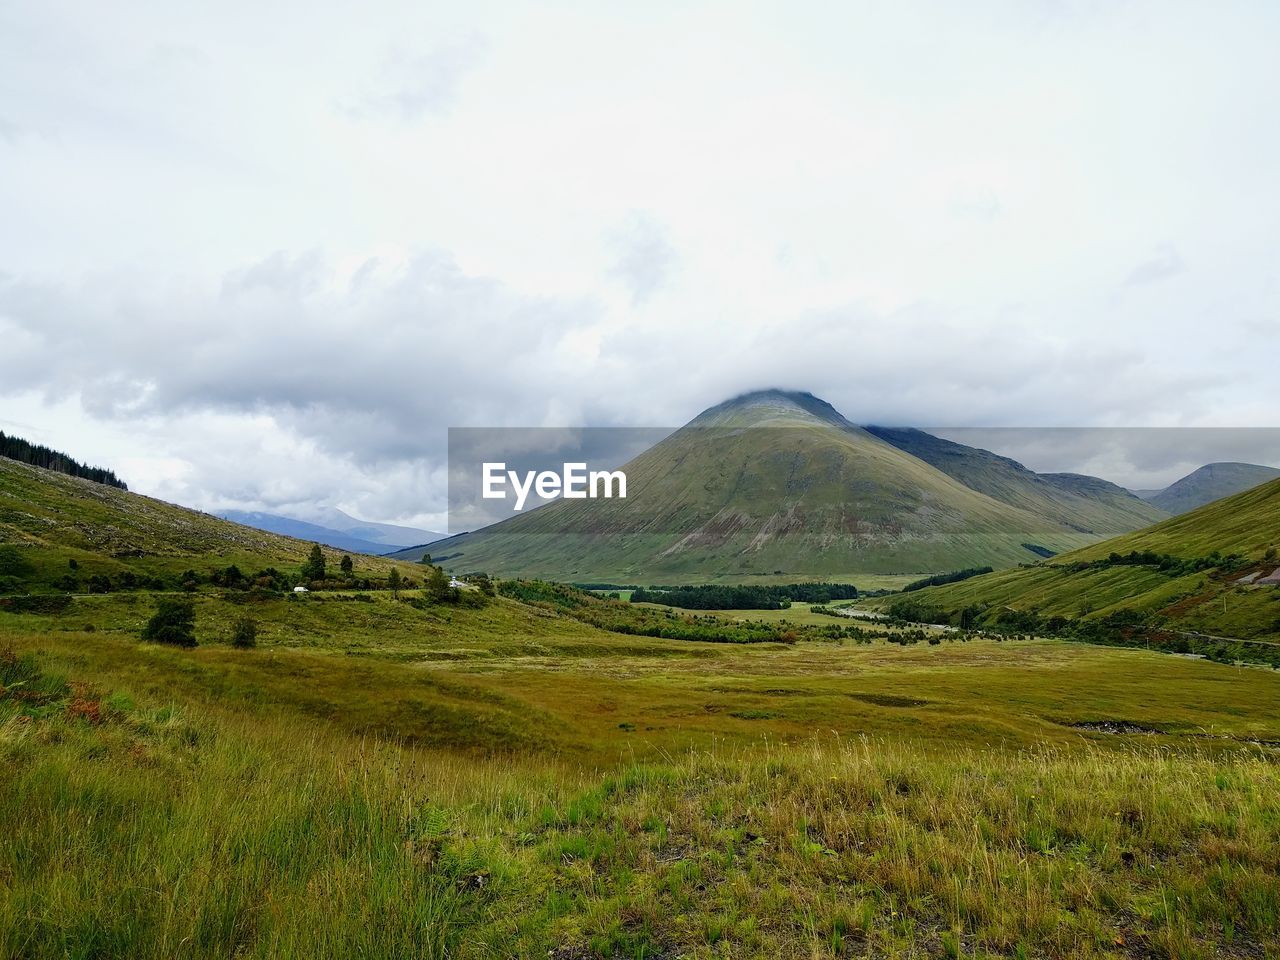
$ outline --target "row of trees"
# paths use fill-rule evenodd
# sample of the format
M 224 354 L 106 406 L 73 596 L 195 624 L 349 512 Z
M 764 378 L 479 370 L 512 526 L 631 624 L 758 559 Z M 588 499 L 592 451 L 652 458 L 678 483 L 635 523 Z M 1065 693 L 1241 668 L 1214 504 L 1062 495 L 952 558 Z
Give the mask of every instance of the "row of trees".
M 969 568 L 948 573 L 934 575 L 913 582 L 903 587 L 902 592 L 911 592 L 934 586 L 954 583 L 993 572 L 993 568 L 989 566 Z
M 858 591 L 853 584 L 820 583 L 799 583 L 795 584 L 738 586 L 718 585 L 705 585 L 658 588 L 636 588 L 629 597 L 633 603 L 651 602 L 687 609 L 710 610 L 754 609 L 768 610 L 789 608 L 793 601 L 823 604 L 836 600 L 857 599 Z
M 423 599 L 431 603 L 458 603 L 461 597 L 461 589 L 453 585 L 453 578 L 441 567 L 432 563 L 429 554 L 421 559 Z M 303 580 L 314 582 L 326 580 L 326 559 L 319 545 L 315 545 L 302 569 Z M 401 590 L 416 589 L 419 583 L 393 566 L 386 577 L 386 586 L 397 599 Z M 476 587 L 483 596 L 492 596 L 496 593 L 492 581 L 485 573 L 468 574 L 464 579 Z M 355 568 L 350 556 L 344 555 L 341 560 L 340 567 L 344 579 L 350 579 Z M 361 581 L 367 586 L 369 581 Z
M 127 491 L 127 486 L 111 470 L 86 465 L 61 452 L 40 444 L 33 444 L 21 438 L 7 435 L 0 430 L 0 455 L 18 461 L 71 476 L 80 477 Z
M 1180 557 L 1148 551 L 1134 551 L 1124 554 L 1112 552 L 1105 558 L 1092 561 L 1078 561 L 1062 566 L 1073 573 L 1089 569 L 1123 566 L 1137 566 L 1150 567 L 1175 577 L 1216 569 L 1229 573 L 1248 565 L 1248 560 L 1237 554 L 1222 555 L 1219 550 L 1202 557 Z

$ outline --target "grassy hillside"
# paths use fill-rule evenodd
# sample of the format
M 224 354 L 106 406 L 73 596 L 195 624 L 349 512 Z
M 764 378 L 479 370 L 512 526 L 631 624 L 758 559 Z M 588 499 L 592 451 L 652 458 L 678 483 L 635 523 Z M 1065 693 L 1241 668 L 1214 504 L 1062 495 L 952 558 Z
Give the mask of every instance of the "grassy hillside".
M 499 599 L 481 610 L 422 609 L 382 594 L 367 604 L 314 596 L 252 605 L 262 627 L 258 649 L 230 648 L 222 626 L 245 607 L 202 593 L 195 651 L 139 643 L 146 603 L 131 594 L 76 599 L 61 615 L 1 615 L 0 706 L 0 955 L 20 957 L 462 957 L 849 956 L 1256 956 L 1275 948 L 1280 840 L 1276 764 L 1280 687 L 1273 674 L 1144 653 L 1043 642 L 1004 643 L 725 645 L 617 637 L 548 610 Z
M 1058 956 L 1264 957 L 1278 949 L 1280 685 L 1277 674 L 1130 650 L 815 622 L 771 610 L 755 628 L 728 617 L 672 616 L 671 624 L 711 635 L 755 630 L 793 642 L 709 643 L 619 633 L 591 625 L 617 616 L 667 617 L 543 584 L 500 585 L 523 600 L 474 592 L 440 601 L 415 590 L 278 595 L 201 586 L 193 593 L 195 649 L 142 642 L 142 626 L 164 595 L 136 589 L 0 608 L 0 956 L 20 958 L 493 958 Z M 294 544 L 140 498 L 102 500 L 79 485 L 7 471 L 28 492 L 5 502 L 5 531 L 35 570 L 77 556 L 196 567 L 291 556 Z M 257 625 L 256 647 L 233 646 L 234 626 L 246 617 Z
M 828 405 L 810 396 L 770 391 L 737 399 L 713 408 L 626 465 L 628 499 L 558 501 L 477 532 L 439 541 L 427 548 L 434 559 L 454 569 L 575 581 L 652 582 L 732 581 L 762 576 L 848 578 L 858 575 L 933 572 L 980 565 L 1011 565 L 1034 557 L 1026 542 L 1061 551 L 1096 539 L 1096 534 L 988 496 L 847 421 Z M 1151 508 L 1129 497 L 1141 512 Z
M 1028 568 L 1004 571 L 918 592 L 913 598 L 952 616 L 969 607 L 982 611 L 978 622 L 991 622 L 1007 610 L 1033 611 L 1042 617 L 1085 618 L 1099 620 L 1122 611 L 1137 611 L 1154 617 L 1160 626 L 1250 640 L 1280 640 L 1280 588 L 1240 586 L 1238 581 L 1250 573 L 1269 573 L 1280 566 L 1280 479 L 1136 532 L 1096 544 Z M 1127 556 L 1133 553 L 1178 559 L 1187 563 L 1130 562 Z M 873 605 L 887 608 L 893 601 L 881 599 Z
M 46 591 L 71 573 L 84 585 L 96 574 L 117 579 L 124 573 L 172 580 L 190 568 L 202 573 L 236 564 L 247 575 L 267 567 L 298 569 L 312 548 L 310 543 L 264 532 L 106 485 L 0 458 L 0 590 Z M 357 567 L 367 575 L 385 576 L 391 562 L 362 556 Z M 344 552 L 328 548 L 324 550 L 329 566 L 336 568 Z
M 1181 514 L 1234 494 L 1239 493 L 1280 477 L 1280 471 L 1272 467 L 1246 463 L 1224 462 L 1205 465 L 1160 491 L 1151 493 L 1147 498 L 1152 504 L 1171 514 Z
M 1082 533 L 1103 535 L 1127 532 L 1156 522 L 1166 516 L 1164 511 L 1114 484 L 1095 478 L 1072 474 L 1037 474 L 1012 459 L 937 437 L 917 429 L 873 427 L 865 428 L 884 441 L 928 463 L 969 487 L 1004 503 L 1016 506 Z

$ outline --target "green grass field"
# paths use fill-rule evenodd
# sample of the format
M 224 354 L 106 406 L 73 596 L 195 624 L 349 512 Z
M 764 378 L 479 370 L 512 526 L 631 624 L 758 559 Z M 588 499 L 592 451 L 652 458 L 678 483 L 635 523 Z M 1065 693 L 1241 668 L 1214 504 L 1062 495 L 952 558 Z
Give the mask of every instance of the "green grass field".
M 193 651 L 145 644 L 136 635 L 151 607 L 145 593 L 78 599 L 61 615 L 0 614 L 0 816 L 0 957 L 423 957 L 1262 956 L 1279 947 L 1280 791 L 1280 674 L 1162 655 L 1051 642 L 711 644 L 611 635 L 547 609 L 498 598 L 482 609 L 412 606 L 381 593 L 368 602 L 315 597 L 244 604 L 200 595 Z M 231 648 L 228 623 L 248 609 L 260 625 L 257 649 Z
M 814 613 L 811 608 L 816 604 L 796 601 L 789 608 L 777 610 L 764 610 L 752 609 L 708 611 L 716 616 L 737 622 L 754 621 L 781 624 L 796 624 L 821 626 L 834 624 L 858 624 L 864 621 L 838 619 L 826 614 Z M 659 604 L 647 603 L 635 604 L 639 607 L 660 610 L 674 609 Z M 832 608 L 851 605 L 854 601 L 840 600 L 826 605 Z M 894 629 L 887 624 L 882 629 Z

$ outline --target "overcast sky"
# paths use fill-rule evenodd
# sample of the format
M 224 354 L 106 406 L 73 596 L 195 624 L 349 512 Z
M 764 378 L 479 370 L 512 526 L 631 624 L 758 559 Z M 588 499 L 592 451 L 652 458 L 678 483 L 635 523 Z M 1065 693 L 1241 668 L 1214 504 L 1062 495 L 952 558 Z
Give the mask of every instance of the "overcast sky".
M 443 524 L 447 426 L 677 425 L 732 394 L 767 385 L 814 391 L 857 422 L 978 426 L 1276 426 L 1280 334 L 1280 5 L 1271 2 L 745 3 L 376 3 L 112 3 L 0 0 L 0 427 L 116 469 L 135 489 L 201 508 L 286 509 L 326 502 L 368 519 Z

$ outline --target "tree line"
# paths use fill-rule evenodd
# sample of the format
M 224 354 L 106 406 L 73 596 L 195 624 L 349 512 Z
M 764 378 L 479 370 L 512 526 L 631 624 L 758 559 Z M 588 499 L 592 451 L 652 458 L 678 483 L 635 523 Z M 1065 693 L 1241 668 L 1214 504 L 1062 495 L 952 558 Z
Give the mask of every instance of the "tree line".
M 960 582 L 978 576 L 993 572 L 993 568 L 989 566 L 969 568 L 948 573 L 934 575 L 913 582 L 903 587 L 902 592 L 912 592 L 928 587 Z
M 852 584 L 822 583 L 797 583 L 777 585 L 708 585 L 638 588 L 633 591 L 630 598 L 632 603 L 649 602 L 686 609 L 713 610 L 747 609 L 766 610 L 787 609 L 794 602 L 826 604 L 834 600 L 857 599 L 859 590 Z
M 1229 573 L 1248 565 L 1249 561 L 1239 554 L 1222 555 L 1220 551 L 1215 551 L 1204 557 L 1179 557 L 1168 554 L 1160 554 L 1150 550 L 1142 551 L 1135 550 L 1123 555 L 1114 551 L 1105 558 L 1091 561 L 1077 561 L 1059 566 L 1071 572 L 1081 572 L 1085 570 L 1123 566 L 1136 566 L 1151 567 L 1165 574 L 1176 577 L 1215 569 Z
M 127 491 L 127 485 L 117 477 L 113 471 L 104 468 L 88 466 L 61 452 L 40 444 L 33 444 L 21 438 L 7 435 L 0 430 L 0 455 L 20 462 L 72 476 L 86 479 Z

